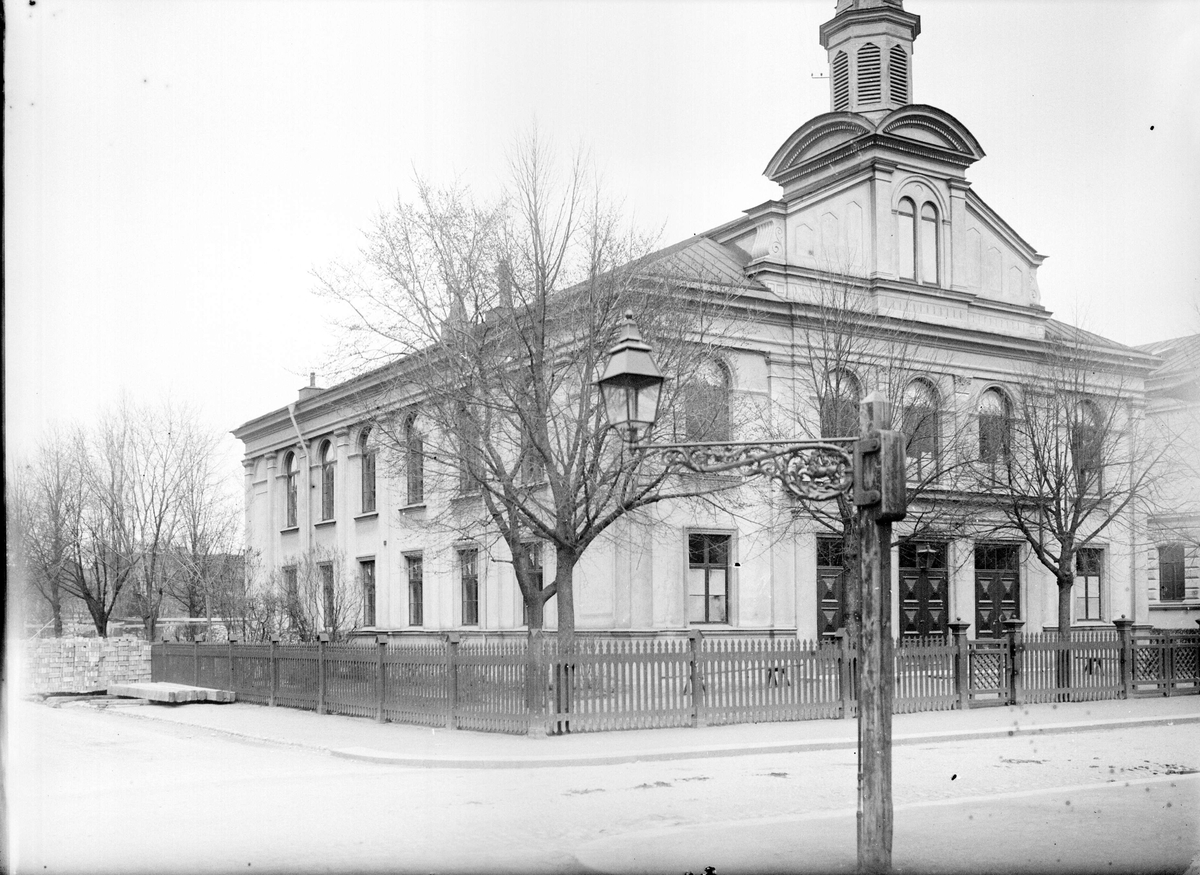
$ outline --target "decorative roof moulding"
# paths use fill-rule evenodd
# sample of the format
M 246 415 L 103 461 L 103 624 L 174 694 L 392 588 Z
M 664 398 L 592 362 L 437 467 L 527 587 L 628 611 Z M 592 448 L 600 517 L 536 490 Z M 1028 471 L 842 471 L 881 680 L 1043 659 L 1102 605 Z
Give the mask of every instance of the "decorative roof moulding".
M 922 155 L 958 167 L 966 167 L 984 157 L 985 153 L 977 140 L 964 125 L 947 112 L 928 105 L 906 105 L 888 113 L 876 124 L 861 114 L 846 112 L 832 112 L 815 117 L 796 130 L 776 152 L 763 174 L 780 185 L 785 185 L 831 161 L 851 156 L 873 146 L 888 151 Z

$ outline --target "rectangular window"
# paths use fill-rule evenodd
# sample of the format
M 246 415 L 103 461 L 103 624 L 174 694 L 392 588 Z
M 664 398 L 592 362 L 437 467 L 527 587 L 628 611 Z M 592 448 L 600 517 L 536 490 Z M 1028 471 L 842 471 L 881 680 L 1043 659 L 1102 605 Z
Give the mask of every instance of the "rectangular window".
M 458 556 L 461 579 L 462 611 L 462 625 L 479 625 L 479 590 L 478 567 L 478 549 L 465 549 L 458 551 Z
M 289 628 L 294 629 L 298 628 L 300 624 L 298 586 L 298 572 L 295 566 L 282 567 L 282 575 L 284 606 Z
M 360 578 L 363 596 L 363 626 L 376 626 L 376 597 L 375 560 L 360 560 Z
M 728 593 L 728 574 L 731 536 L 727 535 L 697 533 L 688 535 L 689 568 L 687 586 L 688 619 L 690 623 L 728 623 L 727 601 Z
M 1183 544 L 1175 543 L 1158 547 L 1159 601 L 1178 601 L 1185 598 L 1185 553 Z
M 1101 620 L 1101 594 L 1103 554 L 1099 549 L 1088 548 L 1079 550 L 1076 554 L 1076 571 L 1074 587 L 1075 593 L 1076 620 Z
M 419 554 L 405 556 L 408 583 L 409 601 L 409 626 L 419 627 L 423 625 L 423 556 Z
M 337 608 L 335 596 L 334 568 L 332 563 L 323 563 L 318 566 L 322 586 L 324 615 L 324 628 L 328 630 L 337 630 Z
M 535 589 L 540 592 L 544 587 L 543 551 L 541 542 L 530 542 L 525 545 L 533 575 Z M 523 624 L 529 625 L 528 608 L 522 595 L 523 609 Z

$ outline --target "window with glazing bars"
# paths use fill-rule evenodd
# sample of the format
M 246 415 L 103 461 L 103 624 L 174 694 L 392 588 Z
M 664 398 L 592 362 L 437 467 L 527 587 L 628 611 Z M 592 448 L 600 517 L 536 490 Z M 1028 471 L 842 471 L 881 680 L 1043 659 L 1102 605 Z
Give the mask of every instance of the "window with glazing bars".
M 1085 548 L 1076 552 L 1075 599 L 1077 620 L 1102 620 L 1101 612 L 1102 568 L 1103 553 L 1101 549 Z
M 409 604 L 409 626 L 419 627 L 423 625 L 423 556 L 419 554 L 405 555 L 408 586 Z
M 731 536 L 724 534 L 693 533 L 688 536 L 689 567 L 687 589 L 688 619 L 689 623 L 724 623 L 728 621 L 728 573 Z
M 479 590 L 478 567 L 478 549 L 465 549 L 458 551 L 458 555 L 461 585 L 462 611 L 462 625 L 479 625 Z
M 363 626 L 372 626 L 376 625 L 376 595 L 375 560 L 361 560 L 360 565 L 360 576 L 363 598 Z

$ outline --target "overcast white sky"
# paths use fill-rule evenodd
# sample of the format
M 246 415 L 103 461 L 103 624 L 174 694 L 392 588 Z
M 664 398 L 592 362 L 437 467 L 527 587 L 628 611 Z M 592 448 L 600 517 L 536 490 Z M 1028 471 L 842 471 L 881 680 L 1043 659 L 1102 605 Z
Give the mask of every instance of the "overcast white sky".
M 223 431 L 289 402 L 327 352 L 329 306 L 313 296 L 310 269 L 353 254 L 375 211 L 410 191 L 414 169 L 438 182 L 456 175 L 485 189 L 502 173 L 504 148 L 532 119 L 565 150 L 583 140 L 643 226 L 663 228 L 663 245 L 714 226 L 779 193 L 760 173 L 778 146 L 803 122 L 828 108 L 827 62 L 816 31 L 834 13 L 835 0 L 772 2 L 349 2 L 20 0 L 9 5 L 5 71 L 5 423 L 9 453 L 28 453 L 48 421 L 87 421 L 124 391 L 139 401 L 172 397 L 197 404 L 214 430 Z M 1200 330 L 1200 2 L 1107 1 L 905 0 L 923 18 L 914 58 L 914 98 L 952 113 L 974 133 L 988 155 L 969 171 L 975 190 L 1048 260 L 1038 274 L 1044 304 L 1060 316 L 1130 345 Z M 229 439 L 230 473 L 241 450 Z

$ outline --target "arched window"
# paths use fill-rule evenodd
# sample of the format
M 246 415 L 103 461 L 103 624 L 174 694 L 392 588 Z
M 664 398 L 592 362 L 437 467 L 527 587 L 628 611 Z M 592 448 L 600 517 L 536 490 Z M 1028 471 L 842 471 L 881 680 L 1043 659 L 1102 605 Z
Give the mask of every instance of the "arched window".
M 405 453 L 406 504 L 411 505 L 424 503 L 424 442 L 417 423 L 417 414 L 413 413 L 405 419 L 403 436 Z
M 935 389 L 923 380 L 915 380 L 907 386 L 904 396 L 902 417 L 908 463 L 909 480 L 921 481 L 934 477 L 937 469 L 939 452 L 940 418 L 939 400 Z
M 902 104 L 908 104 L 907 56 L 902 46 L 896 45 L 889 51 L 889 66 L 890 98 L 893 103 Z
M 995 388 L 986 390 L 981 396 L 978 409 L 979 457 L 983 462 L 994 463 L 1008 457 L 1011 436 L 1011 413 L 1008 401 L 1002 392 Z
M 910 198 L 902 198 L 899 202 L 898 209 L 897 242 L 899 261 L 898 269 L 900 278 L 916 280 L 916 242 L 915 219 L 915 204 Z
M 359 437 L 359 446 L 361 461 L 361 513 L 371 513 L 376 511 L 376 467 L 377 453 L 372 437 L 370 428 L 362 428 Z
M 939 281 L 939 256 L 938 209 L 932 202 L 925 202 L 921 207 L 918 226 L 916 204 L 910 197 L 900 198 L 897 207 L 897 228 L 898 274 L 900 278 L 914 280 L 925 284 L 936 285 Z
M 690 441 L 725 441 L 730 439 L 730 375 L 724 365 L 713 359 L 704 359 L 683 389 L 683 400 L 686 419 L 685 426 L 686 439 Z
M 1078 495 L 1097 495 L 1103 489 L 1103 422 L 1099 408 L 1091 400 L 1081 400 L 1077 404 L 1071 424 L 1070 445 Z
M 322 489 L 321 494 L 321 520 L 330 520 L 334 518 L 335 467 L 334 449 L 331 441 L 327 440 L 321 444 L 320 455 Z
M 285 527 L 290 528 L 298 525 L 297 514 L 297 492 L 299 467 L 297 453 L 289 451 L 284 458 L 285 484 Z
M 861 387 L 856 377 L 848 371 L 841 369 L 836 369 L 827 373 L 820 399 L 821 434 L 822 438 L 852 436 L 858 434 L 859 406 L 861 399 Z
M 919 247 L 920 255 L 920 272 L 919 281 L 928 284 L 938 284 L 938 212 L 932 203 L 927 202 L 922 206 Z
M 860 47 L 857 54 L 858 100 L 859 105 L 879 102 L 881 99 L 881 52 L 879 46 L 872 43 L 867 43 Z
M 833 107 L 834 111 L 846 110 L 850 105 L 849 58 L 844 52 L 840 51 L 835 54 L 832 64 L 833 84 Z

